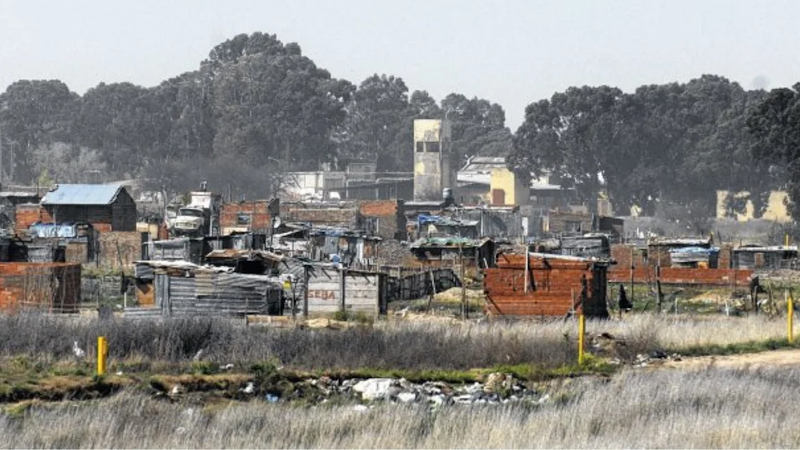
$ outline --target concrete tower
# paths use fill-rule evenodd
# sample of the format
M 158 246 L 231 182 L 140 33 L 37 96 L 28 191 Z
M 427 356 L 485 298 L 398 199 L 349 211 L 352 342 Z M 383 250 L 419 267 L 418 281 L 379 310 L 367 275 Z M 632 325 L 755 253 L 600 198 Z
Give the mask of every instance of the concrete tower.
M 451 188 L 451 179 L 449 156 L 451 149 L 451 129 L 449 121 L 434 119 L 416 119 L 413 125 L 414 179 L 414 201 L 442 201 L 443 188 Z

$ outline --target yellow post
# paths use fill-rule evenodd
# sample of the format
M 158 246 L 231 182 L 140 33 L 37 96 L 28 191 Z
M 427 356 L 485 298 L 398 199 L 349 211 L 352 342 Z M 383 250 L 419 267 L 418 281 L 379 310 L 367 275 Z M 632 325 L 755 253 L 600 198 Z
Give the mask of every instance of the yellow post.
M 789 343 L 793 343 L 793 317 L 794 311 L 793 300 L 793 296 L 790 291 L 788 295 L 787 304 L 787 339 Z
M 789 235 L 788 231 L 785 235 L 784 245 L 787 246 L 789 245 Z
M 584 350 L 585 328 L 585 317 L 582 311 L 578 317 L 578 364 L 582 366 L 584 359 Z
M 97 340 L 97 376 L 102 376 L 106 373 L 107 347 L 107 343 L 105 337 L 99 336 Z

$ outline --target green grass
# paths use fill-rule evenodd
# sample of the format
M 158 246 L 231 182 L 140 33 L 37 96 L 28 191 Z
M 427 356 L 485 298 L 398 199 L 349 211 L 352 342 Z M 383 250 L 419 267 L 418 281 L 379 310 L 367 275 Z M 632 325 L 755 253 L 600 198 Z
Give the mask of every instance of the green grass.
M 704 356 L 729 355 L 755 353 L 783 349 L 793 349 L 800 348 L 800 343 L 796 340 L 790 344 L 786 338 L 775 338 L 758 341 L 752 341 L 722 345 L 715 344 L 701 345 L 667 351 L 678 353 L 684 356 Z

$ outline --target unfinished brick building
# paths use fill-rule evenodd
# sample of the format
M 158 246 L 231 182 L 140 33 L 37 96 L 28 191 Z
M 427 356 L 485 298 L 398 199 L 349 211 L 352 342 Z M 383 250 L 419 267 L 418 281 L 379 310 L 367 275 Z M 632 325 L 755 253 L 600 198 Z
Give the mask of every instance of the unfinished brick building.
M 496 261 L 497 268 L 485 269 L 484 287 L 487 299 L 487 313 L 491 315 L 530 316 L 563 316 L 573 311 L 582 309 L 588 317 L 608 317 L 606 297 L 607 293 L 607 281 L 606 276 L 608 264 L 605 260 L 538 253 L 530 253 L 526 273 L 525 254 L 499 254 Z

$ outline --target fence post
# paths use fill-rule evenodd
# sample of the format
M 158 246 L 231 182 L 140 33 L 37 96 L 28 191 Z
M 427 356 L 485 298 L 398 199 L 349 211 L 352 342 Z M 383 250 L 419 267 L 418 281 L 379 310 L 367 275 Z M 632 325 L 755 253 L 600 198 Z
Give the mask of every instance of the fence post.
M 793 317 L 794 313 L 793 296 L 790 290 L 787 297 L 787 339 L 789 343 L 793 343 Z
M 304 265 L 304 279 L 303 302 L 303 317 L 307 320 L 309 312 L 308 302 L 308 298 L 309 272 L 308 267 Z
M 584 361 L 584 351 L 585 329 L 585 317 L 582 309 L 578 317 L 578 364 L 582 365 Z
M 100 335 L 97 340 L 97 376 L 104 376 L 106 371 L 107 353 L 108 352 L 106 338 Z
M 341 267 L 340 274 L 340 311 L 345 314 L 346 311 L 346 269 Z

